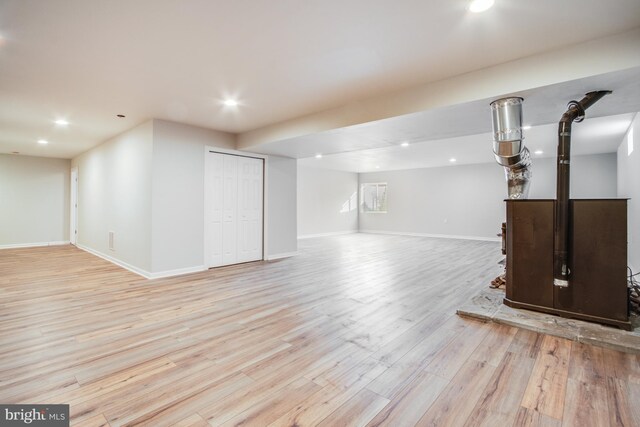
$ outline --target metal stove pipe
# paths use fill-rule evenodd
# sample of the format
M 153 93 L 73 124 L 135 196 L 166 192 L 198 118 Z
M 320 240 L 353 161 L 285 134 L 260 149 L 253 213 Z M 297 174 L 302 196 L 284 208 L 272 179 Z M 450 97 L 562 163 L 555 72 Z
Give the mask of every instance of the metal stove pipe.
M 524 146 L 522 128 L 522 106 L 523 98 L 517 97 L 509 97 L 496 100 L 491 103 L 493 132 L 494 138 L 493 149 L 496 161 L 505 168 L 505 173 L 508 186 L 508 199 L 526 199 L 528 195 L 531 176 L 531 162 L 529 150 Z
M 585 118 L 585 110 L 612 91 L 594 91 L 586 94 L 582 100 L 569 102 L 567 111 L 563 115 L 559 123 L 558 135 L 557 164 L 557 180 L 556 209 L 554 229 L 554 286 L 569 287 L 570 272 L 568 249 L 569 245 L 569 207 L 570 185 L 570 150 L 572 122 L 580 122 Z

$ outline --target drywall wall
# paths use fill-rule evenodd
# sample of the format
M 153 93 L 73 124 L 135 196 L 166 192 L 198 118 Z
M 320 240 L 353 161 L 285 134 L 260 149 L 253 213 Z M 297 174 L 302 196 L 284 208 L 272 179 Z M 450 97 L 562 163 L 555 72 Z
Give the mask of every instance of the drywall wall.
M 310 167 L 298 166 L 297 173 L 297 203 L 298 237 L 313 236 L 349 232 L 356 232 L 358 228 L 358 174 L 354 173 Z
M 148 121 L 109 140 L 72 160 L 72 165 L 78 167 L 78 246 L 115 261 L 135 271 L 145 274 L 151 267 L 151 196 L 153 121 Z M 114 247 L 112 251 L 109 247 L 109 232 L 114 232 Z
M 630 199 L 628 203 L 628 263 L 634 273 L 640 272 L 640 114 L 636 114 L 635 118 L 620 145 L 617 152 L 617 176 L 618 196 Z M 634 148 L 631 152 L 630 145 Z
M 204 164 L 205 146 L 230 150 L 235 148 L 235 135 L 162 120 L 153 120 L 153 149 L 152 208 L 151 225 L 152 232 L 151 278 L 200 270 L 204 263 Z M 270 155 L 266 163 L 267 212 L 265 216 L 266 258 L 294 253 L 297 249 L 296 230 L 296 160 Z
M 615 152 L 595 155 L 573 156 L 571 160 L 571 167 L 570 198 L 615 198 L 617 189 L 616 178 L 617 161 Z M 542 159 L 534 159 L 533 174 L 529 197 L 533 199 L 554 199 L 556 195 L 556 172 L 557 166 L 555 158 L 546 158 Z
M 266 221 L 266 226 L 267 245 L 265 258 L 272 259 L 292 255 L 297 251 L 297 217 L 296 213 L 297 205 L 297 161 L 294 159 L 276 156 L 269 156 L 267 160 L 266 189 L 267 204 Z
M 204 248 L 204 158 L 206 145 L 230 149 L 235 148 L 235 140 L 232 134 L 156 119 L 153 123 L 153 161 L 151 230 L 152 236 L 151 273 L 161 273 L 197 270 L 203 266 Z
M 44 245 L 52 243 L 69 242 L 69 186 L 70 160 L 0 154 L 0 248 L 5 247 Z
M 235 135 L 162 120 L 154 119 L 124 133 L 73 159 L 72 164 L 79 169 L 79 202 L 78 245 L 150 278 L 181 274 L 202 269 L 204 254 L 204 164 L 205 146 L 229 150 L 235 147 Z M 296 160 L 272 156 L 267 161 L 267 211 L 265 228 L 268 235 L 266 257 L 293 253 L 297 250 L 296 229 Z M 115 248 L 111 251 L 108 246 L 109 231 L 115 232 Z
M 360 174 L 359 184 L 370 182 L 387 182 L 388 213 L 359 213 L 359 231 L 375 231 L 440 235 L 475 238 L 495 239 L 505 217 L 503 200 L 506 196 L 506 186 L 503 169 L 496 164 L 476 164 L 455 166 Z M 603 198 L 616 196 L 616 158 L 615 153 L 585 156 L 575 156 L 572 160 L 571 196 L 575 198 Z M 530 198 L 555 198 L 555 158 L 534 159 L 533 177 Z

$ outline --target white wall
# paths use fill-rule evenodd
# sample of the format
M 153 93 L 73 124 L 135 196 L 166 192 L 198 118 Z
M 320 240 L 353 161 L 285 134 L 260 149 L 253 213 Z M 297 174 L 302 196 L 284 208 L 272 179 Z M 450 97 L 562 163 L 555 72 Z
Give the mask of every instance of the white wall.
M 204 159 L 206 146 L 235 149 L 235 135 L 162 120 L 154 120 L 153 132 L 152 237 L 152 275 L 173 273 L 196 270 L 203 267 L 204 247 Z M 267 166 L 267 211 L 265 228 L 267 239 L 266 258 L 295 252 L 297 248 L 296 231 L 296 160 L 269 155 Z
M 505 218 L 504 201 L 507 189 L 503 169 L 496 164 L 479 164 L 360 174 L 360 183 L 373 182 L 388 182 L 388 214 L 361 213 L 359 217 L 359 231 L 378 231 L 427 234 L 495 239 Z M 573 198 L 603 198 L 616 196 L 616 162 L 615 153 L 601 155 L 577 156 L 572 157 L 571 193 Z M 534 159 L 532 186 L 529 198 L 555 198 L 555 158 Z
M 78 246 L 83 247 L 124 264 L 137 271 L 148 272 L 151 267 L 151 222 L 153 121 L 149 121 L 119 135 L 72 160 L 72 164 L 78 167 Z M 115 233 L 114 250 L 109 250 L 108 239 L 110 230 Z
M 595 155 L 571 156 L 571 167 L 570 198 L 616 198 L 616 179 L 617 161 L 615 152 Z M 534 166 L 529 198 L 536 199 L 554 199 L 556 195 L 556 158 L 546 158 L 544 159 L 534 159 Z
M 629 143 L 629 131 L 618 148 L 617 155 L 617 161 L 618 167 L 617 172 L 618 196 L 630 199 L 628 203 L 628 264 L 636 274 L 640 269 L 640 114 L 636 114 L 635 118 L 629 129 L 633 134 L 633 150 L 630 155 L 628 151 Z
M 152 230 L 152 259 L 151 272 L 156 273 L 184 269 L 193 269 L 203 266 L 204 246 L 204 165 L 205 146 L 214 146 L 229 149 L 235 148 L 235 140 L 232 134 L 161 120 L 153 120 L 153 169 L 151 226 Z
M 126 132 L 75 158 L 72 163 L 79 168 L 79 203 L 78 245 L 94 252 L 148 277 L 157 277 L 196 271 L 203 268 L 204 250 L 204 158 L 206 146 L 235 149 L 235 135 L 167 121 L 154 119 Z M 268 237 L 265 257 L 292 253 L 297 250 L 296 229 L 296 160 L 271 155 L 267 162 L 267 189 L 268 205 L 266 231 Z M 115 251 L 108 250 L 108 231 L 115 231 Z
M 69 188 L 70 160 L 0 154 L 0 247 L 26 246 L 53 243 L 69 242 Z
M 275 258 L 293 254 L 297 251 L 297 218 L 296 214 L 297 196 L 296 192 L 297 184 L 297 160 L 276 156 L 269 156 L 267 163 L 267 181 L 266 185 L 268 202 L 267 201 L 266 232 L 267 238 L 266 259 Z
M 298 166 L 297 210 L 298 226 L 298 236 L 301 237 L 344 232 L 356 232 L 358 228 L 358 173 L 330 170 L 310 167 Z

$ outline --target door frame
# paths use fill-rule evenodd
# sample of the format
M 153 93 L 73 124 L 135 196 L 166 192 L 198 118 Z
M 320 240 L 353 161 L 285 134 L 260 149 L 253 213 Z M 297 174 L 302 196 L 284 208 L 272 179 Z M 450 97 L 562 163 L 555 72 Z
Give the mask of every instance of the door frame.
M 204 228 L 203 239 L 204 246 L 203 255 L 203 264 L 206 270 L 212 267 L 208 264 L 209 255 L 207 215 L 208 215 L 208 210 L 206 193 L 207 187 L 207 154 L 212 153 L 231 155 L 243 157 L 259 159 L 263 159 L 263 182 L 262 213 L 262 253 L 261 260 L 266 260 L 266 250 L 268 246 L 268 234 L 267 230 L 268 218 L 268 187 L 267 183 L 268 177 L 268 155 L 259 154 L 231 149 L 227 149 L 213 146 L 204 146 L 204 157 L 203 161 L 204 165 L 203 184 L 203 212 L 204 216 L 203 221 Z
M 69 228 L 70 236 L 70 243 L 73 245 L 77 245 L 78 227 L 78 167 L 71 167 L 70 176 L 70 230 Z

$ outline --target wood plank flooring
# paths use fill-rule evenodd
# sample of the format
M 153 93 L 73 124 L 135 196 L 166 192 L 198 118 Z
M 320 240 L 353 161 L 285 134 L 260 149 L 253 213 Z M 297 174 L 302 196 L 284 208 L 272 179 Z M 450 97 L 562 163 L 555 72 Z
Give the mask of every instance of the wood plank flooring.
M 640 357 L 503 326 L 456 317 L 454 311 L 498 273 L 499 248 L 497 243 L 395 236 L 357 234 L 300 241 L 300 254 L 294 258 L 226 267 L 186 276 L 148 281 L 71 246 L 0 250 L 0 403 L 69 403 L 72 425 L 83 426 L 414 426 L 640 426 Z

